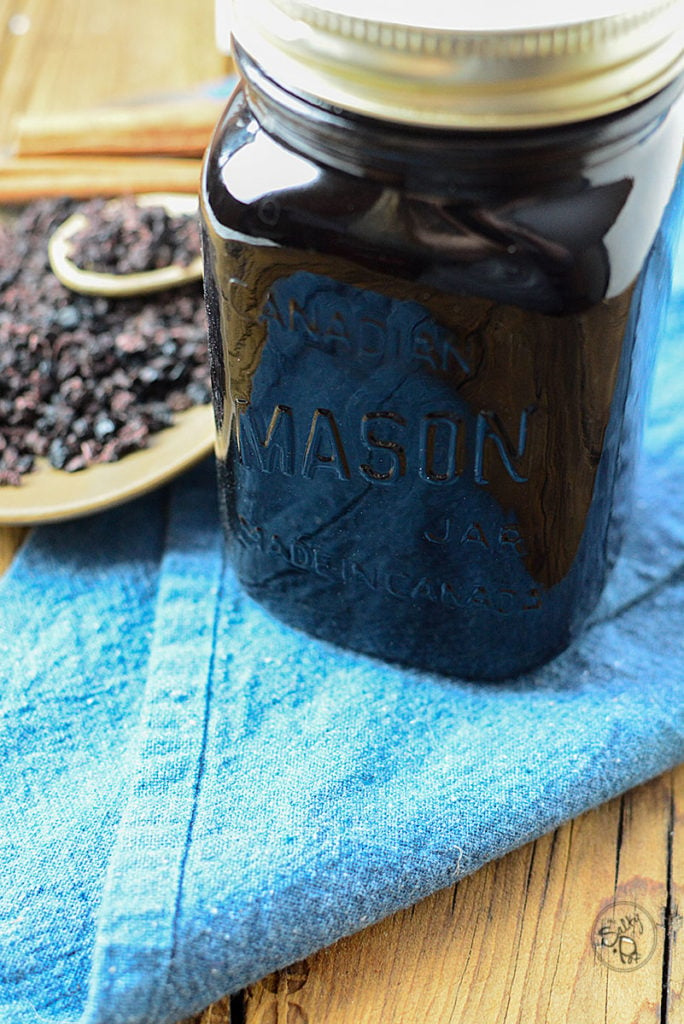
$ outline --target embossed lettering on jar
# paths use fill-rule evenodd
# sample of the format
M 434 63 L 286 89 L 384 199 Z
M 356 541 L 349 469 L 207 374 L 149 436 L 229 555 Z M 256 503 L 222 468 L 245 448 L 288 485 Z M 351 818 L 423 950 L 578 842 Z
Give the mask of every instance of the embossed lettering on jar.
M 497 679 L 527 671 L 558 653 L 580 632 L 600 594 L 628 522 L 631 487 L 655 349 L 666 303 L 682 200 L 682 0 L 583 12 L 558 1 L 547 11 L 515 9 L 515 22 L 485 24 L 478 11 L 434 14 L 399 3 L 390 24 L 380 5 L 282 0 L 239 1 L 235 13 L 235 54 L 242 77 L 208 150 L 202 183 L 205 271 L 222 506 L 232 557 L 243 586 L 276 616 L 316 636 L 384 659 L 466 678 Z

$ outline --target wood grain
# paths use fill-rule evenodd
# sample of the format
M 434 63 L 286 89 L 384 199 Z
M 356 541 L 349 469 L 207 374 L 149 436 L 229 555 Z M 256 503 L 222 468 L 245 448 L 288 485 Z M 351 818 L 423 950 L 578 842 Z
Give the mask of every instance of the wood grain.
M 11 563 L 16 552 L 23 542 L 28 532 L 24 527 L 0 527 L 0 576 L 4 573 Z M 0 490 L 0 502 L 2 499 L 2 495 Z
M 141 104 L 107 105 L 83 111 L 72 111 L 43 116 L 29 114 L 14 120 L 12 147 L 15 156 L 75 155 L 134 155 L 202 157 L 224 104 L 222 100 L 200 97 L 183 100 Z
M 225 998 L 191 1020 L 193 1024 L 262 1024 L 684 1024 L 684 957 L 682 953 L 680 909 L 684 903 L 684 766 L 587 814 L 481 870 L 453 887 L 250 987 L 246 992 Z M 15 113 L 47 114 L 90 107 L 129 96 L 187 89 L 224 73 L 225 61 L 214 51 L 212 0 L 98 0 L 0 0 L 0 145 L 9 143 Z M 645 944 L 651 920 L 656 943 L 651 958 L 627 971 L 604 965 L 613 947 L 596 948 L 596 929 L 617 899 L 643 910 Z M 0 572 L 5 568 L 27 531 L 0 529 Z M 25 35 L 15 36 L 8 30 L 11 16 L 25 13 L 31 27 Z
M 178 192 L 197 195 L 200 181 L 201 163 L 199 159 L 165 157 L 90 156 L 32 156 L 0 160 L 0 203 L 22 203 L 43 197 L 66 195 L 79 199 L 135 193 L 154 192 Z
M 228 69 L 227 60 L 214 47 L 212 1 L 163 0 L 100 0 L 0 0 L 0 138 L 7 143 L 12 135 L 12 122 L 16 115 L 56 113 L 86 109 L 124 99 L 178 94 L 223 77 Z M 23 35 L 12 35 L 12 18 L 19 13 L 28 19 L 29 30 Z

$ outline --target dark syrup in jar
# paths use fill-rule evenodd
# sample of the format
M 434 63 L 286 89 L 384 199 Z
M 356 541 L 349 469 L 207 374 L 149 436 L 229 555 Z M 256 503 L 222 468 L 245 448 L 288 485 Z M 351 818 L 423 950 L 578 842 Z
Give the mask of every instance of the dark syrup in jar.
M 570 127 L 503 133 L 417 131 L 346 115 L 301 101 L 280 105 L 277 88 L 243 57 L 249 81 L 235 92 L 206 161 L 202 200 L 221 499 L 234 563 L 245 590 L 281 619 L 326 640 L 389 660 L 451 675 L 488 679 L 512 676 L 544 662 L 566 646 L 582 626 L 598 598 L 623 536 L 655 343 L 666 302 L 683 183 L 676 184 L 680 145 L 671 111 L 678 84 L 630 111 Z

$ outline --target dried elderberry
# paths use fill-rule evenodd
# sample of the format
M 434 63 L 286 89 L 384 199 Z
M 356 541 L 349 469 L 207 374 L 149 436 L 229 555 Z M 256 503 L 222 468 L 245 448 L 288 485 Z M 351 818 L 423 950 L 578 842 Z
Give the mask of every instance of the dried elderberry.
M 113 205 L 103 200 L 94 200 L 84 206 L 83 211 L 87 217 L 87 225 L 72 238 L 73 261 L 83 269 L 96 272 L 127 273 L 151 271 L 173 264 L 186 266 L 200 255 L 200 239 L 195 221 L 187 216 L 170 214 L 160 205 L 140 207 L 133 196 L 123 198 Z

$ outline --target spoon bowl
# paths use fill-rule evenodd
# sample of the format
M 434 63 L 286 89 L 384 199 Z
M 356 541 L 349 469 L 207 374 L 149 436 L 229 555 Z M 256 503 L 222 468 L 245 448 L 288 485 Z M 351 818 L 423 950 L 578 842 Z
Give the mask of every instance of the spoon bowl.
M 48 243 L 48 256 L 51 268 L 56 277 L 65 287 L 80 294 L 113 298 L 121 298 L 152 293 L 182 286 L 202 279 L 202 260 L 199 256 L 186 266 L 173 264 L 154 270 L 121 274 L 87 270 L 79 267 L 72 258 L 74 237 L 87 227 L 87 217 L 82 213 L 77 212 L 64 221 L 52 234 Z M 197 199 L 192 195 L 169 193 L 150 193 L 136 197 L 136 204 L 142 207 L 161 206 L 171 215 L 196 215 L 198 206 Z M 107 204 L 110 208 L 120 200 L 113 199 Z

